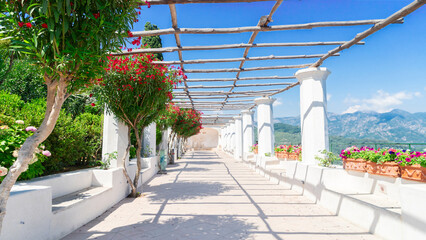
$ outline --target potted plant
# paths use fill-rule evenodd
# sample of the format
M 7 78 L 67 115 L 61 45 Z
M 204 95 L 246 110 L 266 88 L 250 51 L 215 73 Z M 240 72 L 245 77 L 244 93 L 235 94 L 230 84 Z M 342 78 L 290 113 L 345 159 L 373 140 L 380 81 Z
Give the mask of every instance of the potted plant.
M 419 152 L 412 152 L 404 150 L 403 149 L 402 153 L 397 153 L 397 158 L 399 166 L 400 164 L 401 178 L 409 180 L 424 182 L 426 182 L 426 152 L 423 153 Z
M 287 147 L 286 145 L 281 145 L 277 147 L 275 147 L 275 154 L 278 159 L 287 159 L 288 156 L 286 151 Z
M 258 154 L 258 144 L 257 143 L 255 144 L 251 147 L 251 152 L 255 153 L 253 154 Z
M 399 163 L 395 162 L 397 155 L 397 150 L 390 148 L 392 149 L 385 149 L 377 152 L 380 153 L 380 157 L 378 157 L 377 164 L 374 168 L 371 169 L 371 173 L 374 174 L 392 177 L 400 177 L 400 170 Z
M 301 152 L 301 148 L 299 146 L 295 145 L 294 146 L 290 145 L 289 148 L 288 159 L 291 160 L 299 160 L 299 156 Z
M 347 170 L 363 172 L 366 172 L 366 166 L 367 162 L 362 158 L 360 152 L 362 151 L 355 146 L 352 146 L 341 151 L 340 157 L 342 158 L 343 166 L 344 169 Z

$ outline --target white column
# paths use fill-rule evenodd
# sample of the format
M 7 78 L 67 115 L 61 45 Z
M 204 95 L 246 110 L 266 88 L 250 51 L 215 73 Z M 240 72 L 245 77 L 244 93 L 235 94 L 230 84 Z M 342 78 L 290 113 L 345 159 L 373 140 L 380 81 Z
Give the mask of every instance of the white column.
M 249 110 L 244 110 L 240 113 L 242 113 L 242 121 L 243 141 L 243 156 L 245 156 L 249 153 L 251 148 L 254 144 L 254 133 L 253 120 L 253 116 L 254 112 Z
M 227 151 L 228 147 L 228 125 L 227 123 L 224 127 L 224 151 Z
M 236 121 L 232 120 L 230 122 L 230 153 L 232 153 L 232 155 L 235 151 L 235 122 Z
M 257 106 L 257 110 L 258 132 L 258 151 L 260 156 L 263 157 L 267 154 L 273 156 L 274 152 L 274 136 L 273 115 L 273 111 L 272 104 L 277 99 L 266 97 L 262 97 L 254 100 Z
M 311 164 L 316 164 L 315 155 L 319 155 L 320 157 L 319 151 L 325 150 L 329 150 L 328 124 L 327 115 L 327 105 L 326 80 L 330 72 L 325 68 L 308 68 L 297 71 L 295 75 L 300 83 L 300 106 L 301 124 L 302 146 L 302 161 Z
M 111 168 L 123 167 L 123 158 L 126 153 L 126 149 L 128 145 L 128 127 L 122 122 L 115 118 L 115 116 L 110 114 L 105 111 L 104 115 L 103 132 L 102 155 L 104 162 L 106 158 L 106 154 L 110 153 L 117 152 L 117 159 L 111 160 L 110 165 Z M 125 160 L 127 165 L 129 161 L 128 154 Z
M 242 148 L 243 141 L 242 136 L 242 117 L 240 116 L 236 116 L 235 118 L 234 116 L 235 124 L 235 144 L 234 159 L 239 160 L 243 159 L 242 158 L 242 153 L 243 155 Z
M 154 122 L 144 128 L 143 137 L 143 154 L 147 156 L 148 157 L 152 157 L 156 155 L 156 123 Z

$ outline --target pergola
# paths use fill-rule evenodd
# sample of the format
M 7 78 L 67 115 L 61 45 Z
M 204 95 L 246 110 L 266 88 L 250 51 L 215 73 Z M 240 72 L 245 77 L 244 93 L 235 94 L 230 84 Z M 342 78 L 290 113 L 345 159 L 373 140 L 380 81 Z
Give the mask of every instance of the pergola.
M 277 9 L 283 4 L 283 0 L 276 0 L 268 14 L 261 17 L 256 26 L 250 26 L 219 28 L 184 28 L 178 25 L 178 16 L 175 4 L 260 2 L 264 0 L 147 0 L 152 5 L 169 5 L 171 20 L 171 28 L 158 30 L 132 32 L 134 37 L 174 35 L 176 45 L 159 48 L 152 48 L 136 49 L 130 52 L 115 53 L 115 55 L 127 55 L 141 53 L 159 53 L 178 52 L 179 61 L 155 61 L 156 64 L 179 65 L 185 74 L 200 73 L 235 73 L 235 77 L 229 78 L 189 78 L 184 80 L 183 84 L 174 91 L 174 103 L 181 107 L 192 108 L 204 112 L 203 119 L 203 125 L 217 126 L 221 128 L 221 145 L 237 158 L 241 158 L 253 144 L 253 114 L 251 110 L 257 106 L 257 117 L 259 133 L 259 155 L 273 153 L 274 142 L 273 131 L 273 113 L 272 108 L 273 96 L 300 85 L 300 107 L 303 153 L 303 158 L 313 160 L 320 149 L 328 149 L 328 133 L 326 87 L 325 81 L 330 71 L 320 66 L 329 58 L 339 56 L 340 52 L 355 45 L 363 45 L 362 40 L 391 24 L 403 24 L 403 18 L 425 4 L 426 0 L 416 0 L 384 19 L 315 22 L 286 25 L 273 25 L 272 20 Z M 281 31 L 293 31 L 327 27 L 342 28 L 361 25 L 373 25 L 366 30 L 358 33 L 351 39 L 347 41 L 295 42 L 278 42 L 268 43 L 256 42 L 256 37 L 264 32 Z M 180 35 L 184 34 L 235 34 L 237 33 L 251 33 L 247 43 L 199 46 L 182 46 Z M 320 54 L 313 54 L 254 56 L 249 55 L 251 48 L 310 47 L 313 46 L 331 46 L 331 50 Z M 198 59 L 184 59 L 182 52 L 187 51 L 198 51 L 231 49 L 244 48 L 243 56 L 234 58 Z M 289 60 L 291 59 L 306 60 L 306 63 L 291 65 L 273 65 L 250 67 L 245 67 L 245 62 L 274 62 L 274 60 Z M 241 73 L 251 73 L 257 71 L 268 70 L 294 69 L 295 73 L 291 75 L 280 76 L 256 75 L 241 77 Z M 230 63 L 239 62 L 238 68 L 214 68 L 194 69 L 188 66 L 193 64 Z M 244 90 L 253 86 L 256 90 Z

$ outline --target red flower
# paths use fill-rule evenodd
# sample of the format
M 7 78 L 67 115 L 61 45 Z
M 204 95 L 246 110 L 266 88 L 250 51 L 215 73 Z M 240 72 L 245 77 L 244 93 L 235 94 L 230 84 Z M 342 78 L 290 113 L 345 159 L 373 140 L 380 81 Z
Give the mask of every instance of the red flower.
M 24 25 L 24 23 L 22 22 L 20 22 L 18 23 L 19 27 L 23 27 Z
M 32 26 L 33 25 L 29 22 L 27 23 L 25 23 L 25 24 L 27 28 L 31 28 Z
M 128 33 L 128 37 L 133 37 L 133 35 L 131 31 L 126 32 Z
M 100 13 L 93 13 L 94 18 L 97 19 L 100 17 Z
M 90 94 L 89 97 L 93 97 L 93 94 Z
M 91 106 L 94 107 L 95 105 L 95 103 L 91 103 Z
M 43 28 L 47 29 L 48 27 L 49 26 L 45 23 L 44 23 L 40 26 Z

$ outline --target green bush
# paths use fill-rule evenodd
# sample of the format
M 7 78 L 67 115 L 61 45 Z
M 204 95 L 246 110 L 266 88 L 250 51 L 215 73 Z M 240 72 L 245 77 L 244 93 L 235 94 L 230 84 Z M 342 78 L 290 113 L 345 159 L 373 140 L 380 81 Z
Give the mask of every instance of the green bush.
M 4 114 L 9 115 L 9 114 L 17 112 L 21 108 L 24 103 L 18 95 L 11 94 L 5 91 L 0 91 L 0 114 Z
M 13 165 L 17 158 L 17 153 L 19 149 L 25 140 L 27 138 L 33 134 L 33 132 L 24 130 L 25 126 L 23 122 L 21 124 L 15 123 L 14 120 L 12 124 L 7 124 L 1 125 L 0 130 L 0 166 L 4 167 L 8 169 Z M 41 154 L 42 149 L 38 148 L 35 153 L 33 159 L 28 167 L 28 169 L 19 176 L 18 180 L 27 180 L 42 175 L 44 170 L 42 163 L 48 158 Z M 0 115 L 0 119 L 6 119 L 4 118 L 12 119 L 12 118 L 5 116 Z M 4 178 L 4 176 L 0 177 L 0 183 Z
M 2 82 L 0 85 L 0 90 L 4 90 L 12 94 L 19 95 L 23 101 L 27 102 L 33 99 L 39 98 L 46 97 L 46 86 L 43 77 L 39 68 L 28 61 L 22 60 L 15 60 L 11 69 L 9 73 L 5 75 L 6 70 L 9 66 L 0 67 L 0 75 Z
M 44 171 L 43 175 L 47 175 L 60 172 L 83 168 L 95 165 L 97 160 L 101 160 L 102 124 L 103 116 L 89 113 L 84 113 L 76 116 L 75 119 L 63 109 L 60 113 L 57 123 L 53 131 L 43 144 L 49 149 L 52 155 L 43 162 Z M 39 126 L 43 120 L 46 107 L 46 103 L 45 99 L 34 99 L 24 105 L 16 114 L 17 118 L 24 120 L 28 126 Z

